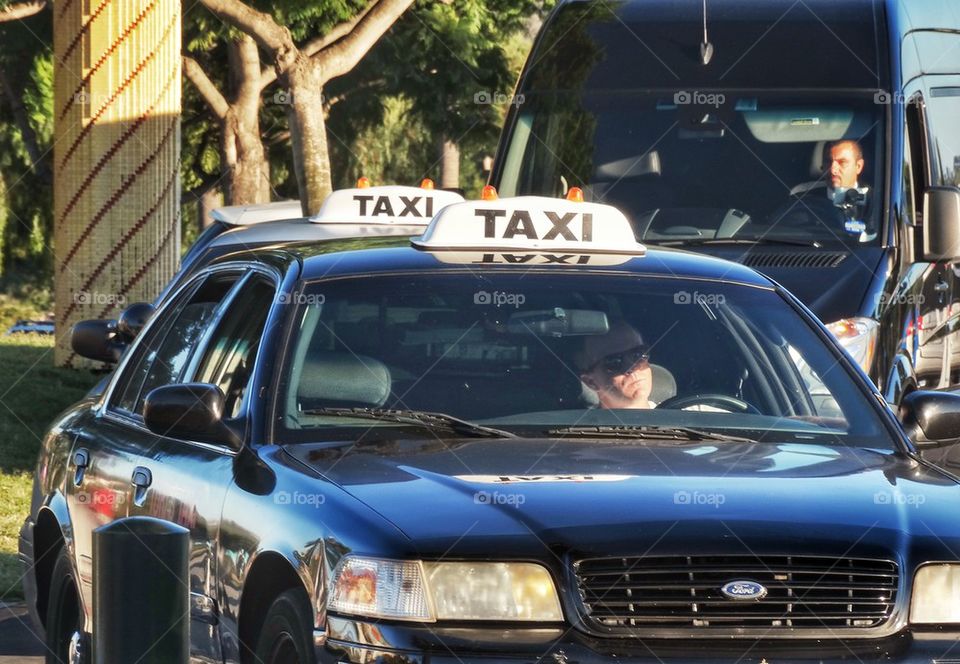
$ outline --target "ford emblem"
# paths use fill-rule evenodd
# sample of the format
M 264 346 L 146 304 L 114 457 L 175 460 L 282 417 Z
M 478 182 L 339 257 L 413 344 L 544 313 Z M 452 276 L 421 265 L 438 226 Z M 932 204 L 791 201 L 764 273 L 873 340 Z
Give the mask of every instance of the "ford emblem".
M 734 600 L 759 600 L 763 598 L 767 595 L 767 588 L 756 582 L 745 580 L 736 580 L 727 583 L 721 588 L 721 592 L 728 598 Z

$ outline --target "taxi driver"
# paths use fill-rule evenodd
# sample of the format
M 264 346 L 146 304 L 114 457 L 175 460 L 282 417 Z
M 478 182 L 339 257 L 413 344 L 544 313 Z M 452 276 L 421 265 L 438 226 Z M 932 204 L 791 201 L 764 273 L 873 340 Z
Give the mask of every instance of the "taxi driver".
M 649 360 L 649 348 L 645 345 L 639 332 L 623 321 L 612 323 L 607 334 L 587 337 L 578 358 L 581 381 L 597 393 L 601 409 L 651 409 L 657 406 L 649 400 L 653 387 L 652 371 Z

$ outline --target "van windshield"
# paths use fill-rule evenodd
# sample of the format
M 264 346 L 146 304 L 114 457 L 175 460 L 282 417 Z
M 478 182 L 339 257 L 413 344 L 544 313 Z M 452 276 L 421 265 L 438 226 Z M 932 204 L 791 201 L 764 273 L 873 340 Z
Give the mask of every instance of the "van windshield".
M 563 195 L 569 186 L 583 187 L 587 199 L 620 207 L 631 219 L 641 242 L 686 245 L 734 242 L 770 242 L 816 246 L 832 244 L 873 244 L 879 242 L 882 205 L 883 144 L 885 100 L 873 92 L 851 93 L 764 93 L 724 89 L 702 90 L 621 91 L 582 89 L 525 93 L 519 105 L 501 163 L 498 185 L 501 195 Z

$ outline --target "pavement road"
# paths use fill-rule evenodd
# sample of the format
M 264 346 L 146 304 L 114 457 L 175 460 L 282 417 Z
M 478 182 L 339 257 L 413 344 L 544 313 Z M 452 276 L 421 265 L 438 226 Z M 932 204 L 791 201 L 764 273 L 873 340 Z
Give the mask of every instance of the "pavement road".
M 45 651 L 43 644 L 33 633 L 33 628 L 26 610 L 23 604 L 6 603 L 0 602 L 0 664 L 43 664 L 44 660 L 43 655 Z

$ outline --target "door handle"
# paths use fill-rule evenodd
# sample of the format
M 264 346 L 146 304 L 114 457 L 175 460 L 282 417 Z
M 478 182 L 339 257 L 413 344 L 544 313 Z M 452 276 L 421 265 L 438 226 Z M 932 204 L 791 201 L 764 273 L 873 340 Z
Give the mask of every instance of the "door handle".
M 146 498 L 147 492 L 152 483 L 152 473 L 147 467 L 139 466 L 134 469 L 132 476 L 131 482 L 134 487 L 134 504 L 137 506 L 142 506 Z
M 934 285 L 934 291 L 938 293 L 946 293 L 949 289 L 949 285 L 946 281 L 941 281 Z
M 73 462 L 75 467 L 73 483 L 75 487 L 79 487 L 83 482 L 86 470 L 89 465 L 90 457 L 88 450 L 83 448 L 75 450 L 73 457 Z

